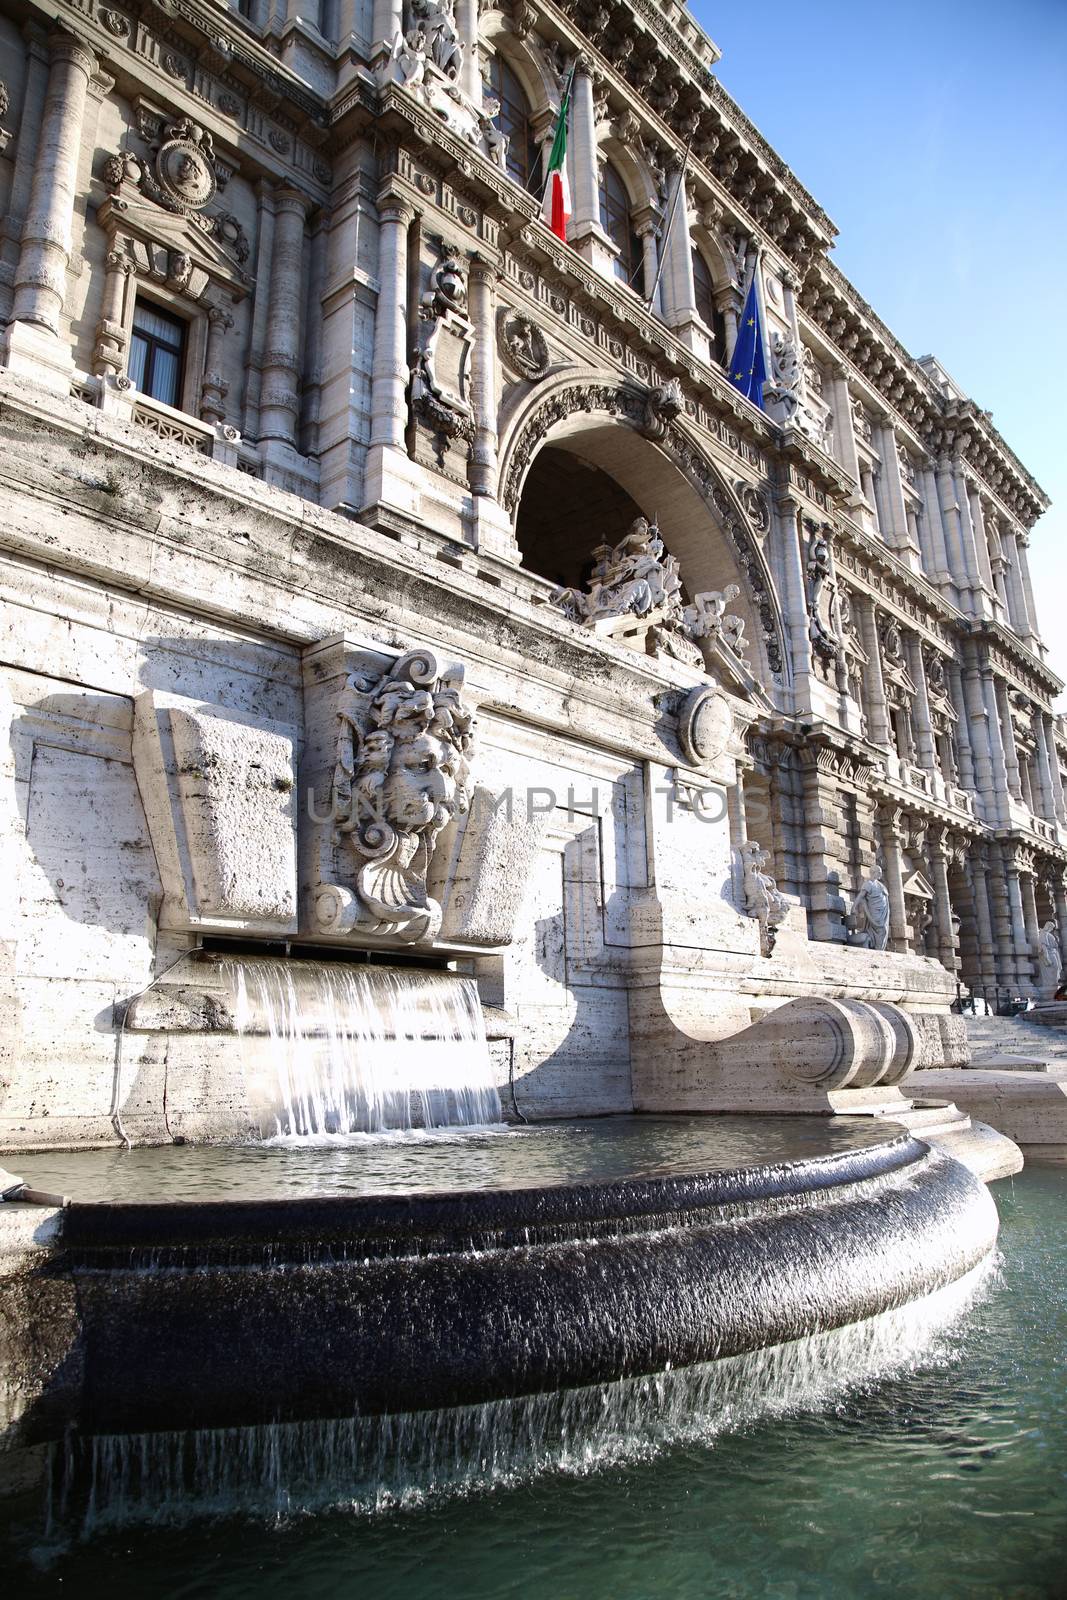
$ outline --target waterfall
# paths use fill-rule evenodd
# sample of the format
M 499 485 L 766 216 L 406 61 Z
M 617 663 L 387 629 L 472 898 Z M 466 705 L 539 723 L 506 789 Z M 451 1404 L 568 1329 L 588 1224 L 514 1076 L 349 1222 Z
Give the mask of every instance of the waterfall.
M 354 966 L 263 958 L 224 958 L 222 964 L 233 984 L 236 1030 L 249 1044 L 246 1073 L 250 1105 L 262 1136 L 305 1140 L 399 1129 L 453 1127 L 499 1123 L 502 1109 L 492 1073 L 479 998 L 473 981 L 450 973 L 370 965 Z

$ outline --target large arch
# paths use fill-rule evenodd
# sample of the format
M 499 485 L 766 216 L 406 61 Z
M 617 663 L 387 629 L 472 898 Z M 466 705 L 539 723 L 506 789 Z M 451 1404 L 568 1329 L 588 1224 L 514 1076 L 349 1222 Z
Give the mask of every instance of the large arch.
M 711 457 L 679 421 L 657 423 L 648 416 L 649 390 L 596 374 L 583 379 L 572 371 L 540 386 L 512 418 L 502 443 L 500 466 L 501 500 L 516 525 L 522 493 L 538 453 L 546 447 L 566 450 L 609 476 L 644 515 L 657 518 L 665 544 L 679 562 L 683 580 L 690 594 L 738 583 L 741 597 L 730 606 L 745 617 L 755 673 L 767 681 L 783 682 L 788 670 L 784 627 L 774 583 L 759 540 L 769 527 L 767 504 L 758 493 L 747 492 L 748 510 Z M 612 529 L 592 529 L 590 548 L 612 535 Z

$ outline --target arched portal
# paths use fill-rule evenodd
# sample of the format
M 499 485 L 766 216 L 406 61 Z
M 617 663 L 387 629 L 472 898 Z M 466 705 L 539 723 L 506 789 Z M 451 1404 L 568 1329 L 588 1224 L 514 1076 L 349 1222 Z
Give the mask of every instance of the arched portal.
M 663 426 L 657 439 L 649 438 L 645 396 L 629 389 L 570 385 L 540 397 L 511 430 L 502 465 L 503 498 L 514 519 L 524 566 L 560 585 L 581 585 L 590 572 L 592 552 L 603 543 L 617 544 L 637 515 L 656 520 L 668 551 L 676 557 L 688 596 L 738 585 L 739 595 L 728 608 L 745 619 L 749 663 L 756 676 L 769 684 L 785 670 L 782 625 L 775 592 L 758 538 L 734 491 L 702 448 L 673 424 Z

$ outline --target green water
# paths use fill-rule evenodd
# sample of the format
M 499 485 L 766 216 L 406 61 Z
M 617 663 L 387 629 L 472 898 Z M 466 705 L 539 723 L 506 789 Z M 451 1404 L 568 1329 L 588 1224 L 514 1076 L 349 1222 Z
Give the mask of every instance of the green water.
M 268 1525 L 232 1521 L 122 1531 L 50 1552 L 47 1569 L 31 1564 L 33 1515 L 25 1504 L 10 1509 L 17 1581 L 10 1593 L 311 1600 L 485 1600 L 508 1597 L 525 1600 L 786 1600 L 903 1595 L 928 1600 L 1050 1600 L 1067 1595 L 1067 1170 L 1037 1167 L 995 1189 L 1003 1220 L 1001 1270 L 981 1299 L 907 1371 L 869 1384 L 814 1413 L 774 1418 L 633 1462 L 547 1475 L 525 1484 L 371 1518 L 334 1513 Z

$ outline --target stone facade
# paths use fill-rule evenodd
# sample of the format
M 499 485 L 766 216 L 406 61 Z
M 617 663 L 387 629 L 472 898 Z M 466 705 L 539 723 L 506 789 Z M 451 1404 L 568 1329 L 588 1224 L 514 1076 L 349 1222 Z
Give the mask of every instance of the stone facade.
M 1041 929 L 1067 934 L 1067 740 L 1049 709 L 1060 684 L 1045 664 L 1025 554 L 1046 497 L 997 432 L 932 357 L 912 359 L 829 259 L 835 227 L 710 74 L 718 51 L 674 0 L 478 5 L 468 0 L 313 0 L 295 5 L 19 0 L 0 22 L 0 356 L 5 762 L 0 1140 L 106 1139 L 116 1116 L 138 1137 L 167 1137 L 182 1120 L 169 1072 L 203 1101 L 220 1043 L 123 1030 L 127 1002 L 208 937 L 417 952 L 466 964 L 501 1013 L 502 1066 L 540 1114 L 663 1103 L 693 1049 L 738 1033 L 796 995 L 903 1002 L 922 1022 L 927 1065 L 959 1055 L 945 1014 L 957 987 L 1037 991 Z M 571 224 L 566 246 L 540 222 L 539 174 L 572 65 Z M 767 326 L 766 413 L 740 397 L 724 370 L 753 275 Z M 338 822 L 336 802 L 378 795 L 388 834 Z M 154 355 L 145 313 L 170 330 L 171 354 Z

